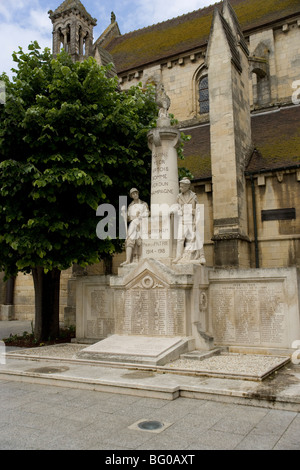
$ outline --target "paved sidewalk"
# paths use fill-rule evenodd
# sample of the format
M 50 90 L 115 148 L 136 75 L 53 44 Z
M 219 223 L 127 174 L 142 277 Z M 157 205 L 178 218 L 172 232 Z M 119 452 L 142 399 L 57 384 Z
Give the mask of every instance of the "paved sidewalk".
M 190 454 L 198 450 L 300 450 L 300 414 L 292 411 L 271 410 L 265 408 L 186 398 L 179 398 L 173 401 L 124 395 L 120 394 L 17 382 L 0 379 L 0 450 L 8 449 L 43 450 L 72 449 L 128 451 L 159 450 L 161 454 L 170 450 L 181 451 L 181 455 Z M 164 426 L 161 432 L 145 431 L 131 426 L 142 420 L 160 421 Z
M 26 331 L 31 334 L 32 329 L 32 325 L 30 321 L 0 321 L 0 340 L 1 340 L 10 336 L 11 335 L 9 334 L 14 335 L 16 334 L 21 335 Z
M 62 449 L 96 449 L 106 451 L 105 455 L 122 455 L 120 451 L 135 451 L 138 457 L 144 451 L 165 454 L 172 450 L 179 451 L 183 457 L 199 450 L 300 450 L 300 366 L 286 366 L 271 377 L 261 382 L 207 377 L 195 377 L 151 371 L 105 367 L 85 362 L 65 360 L 59 358 L 20 358 L 9 355 L 5 364 L 0 364 L 0 450 L 13 449 L 53 450 Z M 161 427 L 156 430 L 142 430 L 137 425 L 142 421 L 160 422 Z

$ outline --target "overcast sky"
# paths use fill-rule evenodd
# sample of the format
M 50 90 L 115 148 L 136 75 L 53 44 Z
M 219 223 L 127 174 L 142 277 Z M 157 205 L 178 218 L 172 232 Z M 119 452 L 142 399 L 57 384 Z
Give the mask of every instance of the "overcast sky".
M 11 77 L 10 69 L 15 66 L 12 60 L 12 52 L 17 51 L 20 45 L 25 52 L 31 41 L 37 40 L 42 49 L 46 47 L 52 48 L 52 25 L 48 13 L 50 9 L 54 11 L 64 0 L 0 0 L 0 73 L 5 72 Z M 97 18 L 97 25 L 94 29 L 94 36 L 96 40 L 110 23 L 111 10 L 115 13 L 120 30 L 122 34 L 154 24 L 201 8 L 214 3 L 218 0 L 101 0 L 82 0 L 83 4 L 92 17 Z

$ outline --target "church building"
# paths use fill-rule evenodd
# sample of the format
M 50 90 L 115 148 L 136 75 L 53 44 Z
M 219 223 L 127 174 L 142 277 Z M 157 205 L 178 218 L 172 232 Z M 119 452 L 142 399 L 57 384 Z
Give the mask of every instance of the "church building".
M 171 102 L 169 111 L 178 121 L 178 128 L 192 138 L 184 146 L 185 161 L 179 160 L 178 164 L 188 168 L 193 176 L 192 185 L 200 204 L 204 205 L 205 228 L 204 245 L 207 266 L 219 268 L 259 268 L 300 267 L 300 0 L 226 0 L 163 22 L 125 34 L 120 31 L 115 13 L 111 13 L 110 23 L 98 38 L 93 38 L 93 29 L 97 22 L 86 10 L 80 0 L 66 0 L 54 10 L 48 11 L 53 27 L 53 55 L 57 55 L 63 48 L 69 53 L 74 61 L 81 61 L 92 55 L 100 65 L 114 64 L 110 72 L 118 76 L 121 90 L 126 90 L 133 85 L 162 84 Z M 24 320 L 34 317 L 34 295 L 29 294 L 31 278 L 23 275 L 16 279 L 14 301 L 14 318 Z M 62 276 L 61 321 L 74 318 L 74 280 L 79 272 L 72 268 Z M 102 274 L 103 265 L 87 267 L 87 274 Z M 113 265 L 114 274 L 126 255 L 116 255 Z M 5 303 L 5 289 L 1 290 L 0 305 Z

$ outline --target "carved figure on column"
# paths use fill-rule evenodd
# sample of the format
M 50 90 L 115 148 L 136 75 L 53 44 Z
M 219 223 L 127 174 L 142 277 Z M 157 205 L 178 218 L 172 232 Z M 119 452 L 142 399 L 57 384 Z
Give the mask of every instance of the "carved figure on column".
M 126 215 L 125 205 L 121 209 L 121 214 L 125 221 L 126 227 L 128 222 L 127 235 L 125 244 L 126 252 L 126 260 L 121 265 L 121 266 L 129 264 L 133 262 L 138 262 L 141 256 L 142 248 L 143 224 L 143 219 L 148 218 L 149 212 L 148 204 L 139 198 L 139 191 L 135 188 L 130 189 L 130 195 L 133 200 L 129 205 Z
M 198 212 L 198 202 L 196 194 L 190 189 L 191 183 L 188 178 L 183 178 L 180 182 L 180 192 L 177 197 L 177 206 L 174 212 L 176 213 L 178 222 L 177 227 L 177 248 L 176 257 L 173 261 L 173 263 L 186 263 L 191 262 L 205 265 L 206 263 L 203 246 L 203 239 L 201 241 Z
M 166 93 L 164 87 L 165 86 L 161 83 L 160 82 L 157 86 L 156 91 L 156 102 L 159 108 L 159 117 L 164 117 L 168 118 L 168 112 L 170 105 L 170 99 Z

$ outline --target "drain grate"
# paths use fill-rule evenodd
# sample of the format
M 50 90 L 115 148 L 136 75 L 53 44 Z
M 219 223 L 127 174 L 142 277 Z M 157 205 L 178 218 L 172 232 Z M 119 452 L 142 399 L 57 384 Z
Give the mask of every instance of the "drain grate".
M 156 430 L 160 429 L 164 426 L 163 423 L 162 423 L 158 421 L 143 421 L 139 423 L 138 422 L 138 427 L 143 430 L 153 431 Z
M 140 420 L 129 426 L 128 428 L 133 430 L 140 431 L 146 431 L 154 433 L 158 433 L 162 432 L 167 428 L 173 424 L 171 423 L 161 422 L 157 420 L 145 419 L 140 419 Z
M 51 374 L 63 372 L 69 370 L 69 368 L 67 367 L 53 367 L 49 366 L 47 367 L 43 367 L 31 369 L 28 370 L 28 372 L 31 372 L 45 374 Z
M 122 375 L 123 378 L 136 379 L 140 379 L 154 377 L 154 373 L 150 371 L 151 372 L 145 371 L 135 371 L 137 372 L 132 372 L 126 373 Z

